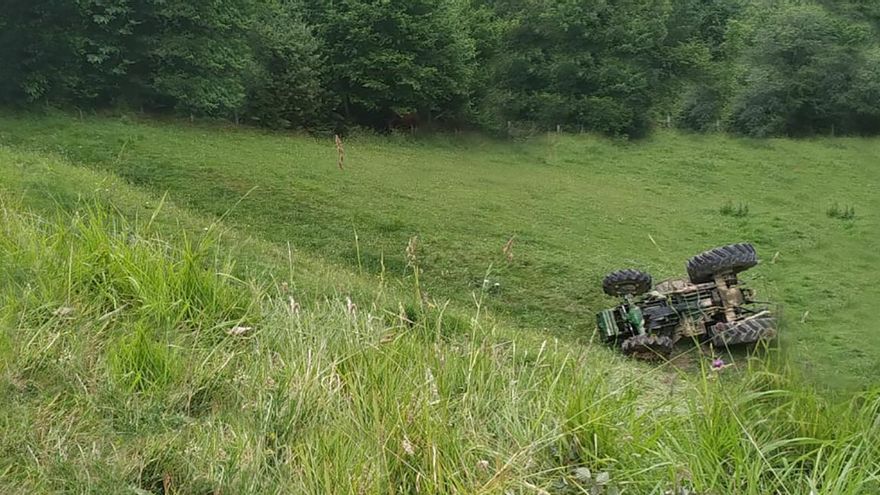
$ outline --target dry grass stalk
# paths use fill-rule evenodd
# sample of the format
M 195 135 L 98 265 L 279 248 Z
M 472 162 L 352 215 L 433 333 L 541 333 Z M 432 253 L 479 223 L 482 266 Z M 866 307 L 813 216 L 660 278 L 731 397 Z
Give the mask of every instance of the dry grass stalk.
M 409 266 L 416 266 L 417 262 L 417 254 L 418 240 L 418 236 L 414 236 L 409 239 L 406 249 L 406 256 L 407 262 Z
M 508 262 L 513 262 L 514 256 L 512 250 L 513 245 L 515 237 L 516 236 L 512 236 L 505 244 L 502 249 L 503 254 L 504 254 Z
M 334 134 L 336 148 L 338 156 L 338 161 L 337 163 L 340 170 L 344 170 L 344 162 L 345 154 L 342 140 L 338 134 Z

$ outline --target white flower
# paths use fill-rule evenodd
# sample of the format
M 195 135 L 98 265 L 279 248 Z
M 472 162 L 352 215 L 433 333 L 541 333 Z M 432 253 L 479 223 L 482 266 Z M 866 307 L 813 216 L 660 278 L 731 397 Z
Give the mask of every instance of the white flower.
M 402 443 L 402 447 L 405 453 L 409 455 L 413 455 L 415 454 L 415 450 L 412 444 L 406 435 L 405 435 L 403 440 Z
M 227 333 L 228 335 L 237 336 L 242 336 L 252 331 L 254 327 L 244 326 L 235 326 L 228 330 Z
M 589 468 L 583 467 L 579 467 L 574 470 L 574 474 L 577 479 L 583 482 L 589 482 L 592 478 L 592 474 Z
M 54 316 L 63 317 L 67 317 L 72 315 L 75 311 L 75 309 L 71 307 L 63 306 L 56 309 L 53 313 Z

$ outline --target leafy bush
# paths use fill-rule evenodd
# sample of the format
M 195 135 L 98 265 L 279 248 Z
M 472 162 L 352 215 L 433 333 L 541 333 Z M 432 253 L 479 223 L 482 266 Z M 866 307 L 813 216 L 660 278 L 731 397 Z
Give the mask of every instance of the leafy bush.
M 719 90 L 705 86 L 696 86 L 687 91 L 684 96 L 677 120 L 680 126 L 686 129 L 697 131 L 719 130 L 718 122 L 721 116 L 723 97 Z

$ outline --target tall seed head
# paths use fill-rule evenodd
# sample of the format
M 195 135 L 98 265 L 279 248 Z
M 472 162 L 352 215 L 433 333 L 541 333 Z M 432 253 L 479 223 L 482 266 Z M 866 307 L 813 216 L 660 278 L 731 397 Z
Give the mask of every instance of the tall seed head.
M 514 257 L 512 249 L 514 241 L 515 236 L 512 236 L 505 244 L 502 249 L 502 253 L 504 254 L 508 262 L 512 262 Z
M 410 238 L 406 248 L 406 257 L 408 266 L 413 267 L 417 265 L 417 254 L 418 240 L 418 236 L 414 236 Z
M 337 163 L 340 170 L 344 170 L 344 161 L 345 155 L 344 148 L 342 140 L 338 134 L 334 135 L 337 153 L 338 157 L 338 161 Z

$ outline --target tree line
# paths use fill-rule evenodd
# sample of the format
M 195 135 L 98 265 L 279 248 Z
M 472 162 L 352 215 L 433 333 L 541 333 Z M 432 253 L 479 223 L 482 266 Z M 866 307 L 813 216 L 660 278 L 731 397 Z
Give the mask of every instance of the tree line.
M 500 133 L 552 129 L 641 136 L 659 123 L 699 131 L 722 130 L 755 136 L 880 132 L 880 2 L 873 0 L 205 0 L 7 0 L 0 14 L 0 102 L 9 105 L 48 103 L 91 108 L 125 106 L 149 110 L 233 119 L 269 127 L 336 131 L 356 126 L 386 129 L 402 126 L 480 129 Z

